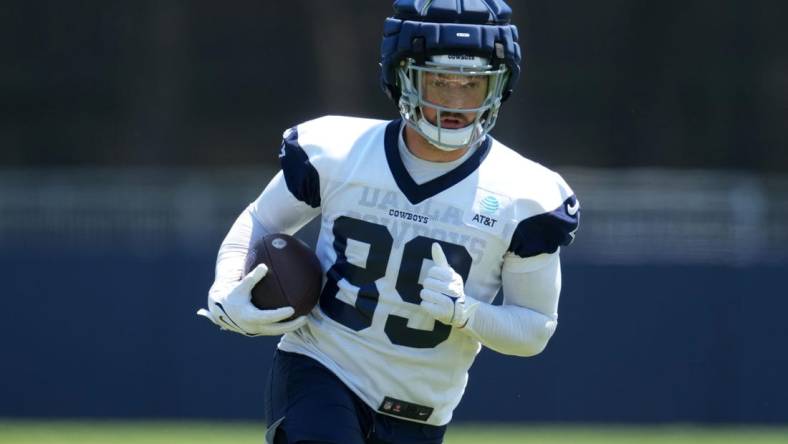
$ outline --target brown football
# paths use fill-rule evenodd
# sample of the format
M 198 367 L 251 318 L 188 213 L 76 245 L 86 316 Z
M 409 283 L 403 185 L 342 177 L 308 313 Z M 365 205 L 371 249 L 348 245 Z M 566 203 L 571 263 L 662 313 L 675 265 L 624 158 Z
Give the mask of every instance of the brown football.
M 301 240 L 287 234 L 270 234 L 255 243 L 248 252 L 245 270 L 246 274 L 261 262 L 269 267 L 266 276 L 257 283 L 252 291 L 252 303 L 260 309 L 273 309 L 291 305 L 296 311 L 290 319 L 309 313 L 317 303 L 320 295 L 322 283 L 322 269 L 319 261 L 313 250 Z

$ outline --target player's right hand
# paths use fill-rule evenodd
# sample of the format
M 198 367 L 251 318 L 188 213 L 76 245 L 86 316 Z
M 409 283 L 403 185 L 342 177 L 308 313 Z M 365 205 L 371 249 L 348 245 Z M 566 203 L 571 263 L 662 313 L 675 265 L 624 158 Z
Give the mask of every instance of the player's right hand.
M 429 268 L 420 293 L 421 301 L 420 306 L 431 316 L 442 323 L 459 328 L 464 328 L 472 315 L 479 306 L 480 302 L 470 297 L 465 295 L 463 279 L 450 265 L 439 243 L 435 242 L 432 245 L 432 257 L 434 265 Z
M 270 310 L 260 310 L 251 303 L 251 290 L 266 274 L 269 268 L 264 264 L 260 264 L 237 283 L 227 284 L 214 283 L 209 292 L 208 301 L 208 309 L 199 309 L 196 314 L 207 318 L 222 329 L 232 331 L 247 336 L 274 336 L 298 329 L 306 322 L 306 315 L 289 321 L 279 322 L 293 315 L 294 311 L 293 307 L 286 307 Z

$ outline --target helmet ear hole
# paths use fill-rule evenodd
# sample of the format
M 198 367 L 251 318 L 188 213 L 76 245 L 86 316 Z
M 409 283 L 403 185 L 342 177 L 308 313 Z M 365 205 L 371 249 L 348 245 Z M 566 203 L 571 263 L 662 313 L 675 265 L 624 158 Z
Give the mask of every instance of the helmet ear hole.
M 415 60 L 416 64 L 423 65 L 426 59 L 425 52 L 425 37 L 413 37 L 411 44 L 412 58 Z

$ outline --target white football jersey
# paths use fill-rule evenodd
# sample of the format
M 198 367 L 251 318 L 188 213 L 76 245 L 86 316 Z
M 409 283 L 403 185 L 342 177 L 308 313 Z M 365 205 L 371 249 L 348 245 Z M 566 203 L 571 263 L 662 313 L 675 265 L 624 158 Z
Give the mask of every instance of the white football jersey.
M 508 258 L 525 258 L 552 252 L 572 241 L 578 222 L 578 201 L 561 176 L 525 158 L 489 137 L 457 168 L 424 184 L 416 184 L 404 167 L 397 147 L 401 122 L 330 116 L 304 123 L 285 132 L 280 159 L 288 190 L 298 199 L 321 211 L 321 226 L 316 251 L 326 275 L 320 301 L 303 328 L 283 336 L 278 348 L 312 357 L 332 371 L 370 407 L 385 414 L 435 425 L 447 424 L 464 391 L 469 368 L 480 349 L 480 343 L 462 331 L 433 320 L 419 308 L 422 278 L 431 263 L 431 243 L 439 241 L 452 267 L 464 278 L 466 295 L 490 304 L 501 287 L 501 267 Z

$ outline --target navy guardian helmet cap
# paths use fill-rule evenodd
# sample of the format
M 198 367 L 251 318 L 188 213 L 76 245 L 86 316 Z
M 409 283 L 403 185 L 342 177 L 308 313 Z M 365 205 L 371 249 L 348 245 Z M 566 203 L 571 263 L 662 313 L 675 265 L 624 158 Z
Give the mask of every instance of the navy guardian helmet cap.
M 508 69 L 508 79 L 502 91 L 502 100 L 506 100 L 511 94 L 514 86 L 520 75 L 521 51 L 518 42 L 518 28 L 510 23 L 512 9 L 502 0 L 396 0 L 393 5 L 394 15 L 385 20 L 381 49 L 381 88 L 397 104 L 401 93 L 397 79 L 396 69 L 403 60 L 410 58 L 421 64 L 432 55 L 449 54 L 472 55 L 488 59 L 493 66 L 505 65 Z

